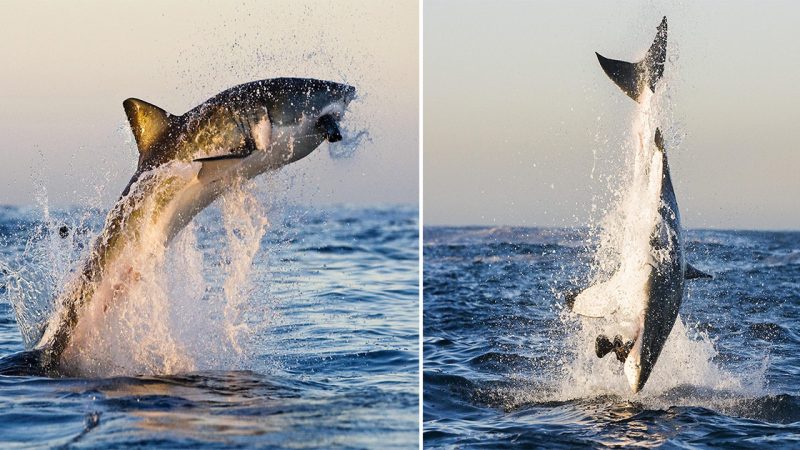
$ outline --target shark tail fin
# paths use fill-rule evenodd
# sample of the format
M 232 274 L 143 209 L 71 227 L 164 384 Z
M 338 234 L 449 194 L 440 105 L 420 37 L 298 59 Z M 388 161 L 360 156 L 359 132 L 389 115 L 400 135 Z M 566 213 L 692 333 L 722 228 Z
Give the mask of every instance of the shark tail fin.
M 604 71 L 615 84 L 632 99 L 638 102 L 646 86 L 654 93 L 656 84 L 663 76 L 666 55 L 667 33 L 667 21 L 665 16 L 657 29 L 657 34 L 646 55 L 641 61 L 633 63 L 624 61 L 610 59 L 596 53 L 599 62 Z

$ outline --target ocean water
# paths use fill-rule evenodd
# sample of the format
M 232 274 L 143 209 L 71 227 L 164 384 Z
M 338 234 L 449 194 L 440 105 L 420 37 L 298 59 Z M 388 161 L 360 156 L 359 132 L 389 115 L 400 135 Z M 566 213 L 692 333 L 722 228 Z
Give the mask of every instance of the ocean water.
M 686 233 L 687 261 L 714 275 L 713 280 L 690 280 L 678 322 L 645 388 L 638 394 L 631 394 L 620 364 L 612 355 L 600 360 L 593 353 L 595 335 L 588 324 L 567 310 L 562 293 L 585 285 L 592 276 L 598 242 L 597 234 L 587 229 L 553 229 L 506 227 L 426 227 L 424 233 L 424 384 L 423 431 L 425 448 L 573 448 L 577 447 L 750 448 L 797 448 L 800 444 L 800 334 L 796 331 L 800 310 L 800 232 L 774 232 L 691 230 Z
M 85 376 L 54 379 L 35 376 L 0 376 L 0 447 L 149 448 L 414 448 L 418 441 L 418 224 L 416 207 L 305 207 L 263 203 L 257 193 L 247 193 L 222 199 L 205 211 L 171 244 L 165 259 L 142 275 L 137 297 L 109 307 L 107 323 L 96 323 L 98 333 L 84 343 Z M 24 340 L 37 337 L 37 327 L 51 310 L 52 295 L 77 266 L 106 212 L 92 209 L 51 209 L 40 207 L 0 207 L 2 290 L 0 301 L 0 358 L 25 349 Z M 21 311 L 25 339 L 15 318 L 14 307 Z M 57 232 L 66 223 L 65 238 Z

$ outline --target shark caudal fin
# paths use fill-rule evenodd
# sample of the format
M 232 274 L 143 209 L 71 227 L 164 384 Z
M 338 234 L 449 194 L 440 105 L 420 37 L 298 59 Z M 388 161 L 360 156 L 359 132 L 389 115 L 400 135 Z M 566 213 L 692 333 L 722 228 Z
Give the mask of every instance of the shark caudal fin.
M 122 103 L 137 143 L 140 154 L 139 164 L 149 156 L 154 144 L 161 138 L 169 127 L 172 115 L 160 108 L 147 102 L 133 98 L 129 98 Z
M 638 102 L 644 89 L 648 87 L 654 93 L 656 84 L 663 75 L 666 56 L 667 32 L 667 20 L 665 16 L 658 27 L 656 36 L 644 59 L 635 63 L 609 59 L 596 52 L 597 57 L 601 66 L 607 75 L 630 97 Z

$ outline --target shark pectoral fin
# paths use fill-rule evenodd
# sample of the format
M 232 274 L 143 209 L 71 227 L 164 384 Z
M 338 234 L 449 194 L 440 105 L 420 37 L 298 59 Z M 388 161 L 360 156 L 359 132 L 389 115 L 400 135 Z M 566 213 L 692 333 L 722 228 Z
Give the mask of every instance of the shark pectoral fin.
M 152 148 L 154 143 L 159 140 L 169 127 L 172 115 L 160 108 L 147 102 L 134 98 L 124 100 L 123 105 L 139 149 L 140 153 L 140 163 L 148 157 Z
M 592 286 L 575 296 L 572 302 L 572 311 L 583 316 L 593 318 L 599 318 L 606 317 L 614 313 L 618 307 L 618 303 L 615 299 L 606 288 L 608 286 L 608 282 Z
M 685 274 L 684 278 L 688 280 L 701 278 L 712 279 L 713 277 L 712 275 L 704 272 L 687 263 L 686 265 Z
M 229 154 L 225 155 L 196 159 L 193 161 L 202 163 L 202 167 L 198 173 L 198 179 L 205 181 L 209 181 L 219 179 L 230 170 L 239 164 L 241 160 L 250 154 Z

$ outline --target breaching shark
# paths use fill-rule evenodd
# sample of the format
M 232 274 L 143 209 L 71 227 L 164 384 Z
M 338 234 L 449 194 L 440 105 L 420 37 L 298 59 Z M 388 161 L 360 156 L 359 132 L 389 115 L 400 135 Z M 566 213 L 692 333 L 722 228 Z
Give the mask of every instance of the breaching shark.
M 624 371 L 629 384 L 634 393 L 639 392 L 648 380 L 677 318 L 684 295 L 684 279 L 711 277 L 686 263 L 684 252 L 684 242 L 678 206 L 670 174 L 664 142 L 660 130 L 656 129 L 654 143 L 656 147 L 649 162 L 653 182 L 648 185 L 647 192 L 652 195 L 645 201 L 658 201 L 657 213 L 653 208 L 654 216 L 649 223 L 653 224 L 649 232 L 649 249 L 646 255 L 623 260 L 615 274 L 606 281 L 592 286 L 569 299 L 573 311 L 583 316 L 599 318 L 612 318 L 623 325 L 618 328 L 619 334 L 612 339 L 602 334 L 596 337 L 595 348 L 597 356 L 601 358 L 613 351 L 624 366 Z M 607 75 L 632 99 L 641 103 L 648 88 L 654 94 L 657 82 L 663 77 L 667 39 L 667 22 L 665 16 L 657 30 L 656 37 L 643 60 L 633 63 L 609 59 L 597 54 L 601 66 Z
M 116 289 L 106 279 L 112 271 L 129 273 L 129 280 L 136 281 L 136 268 L 126 267 L 122 250 L 138 245 L 143 235 L 159 240 L 165 246 L 201 211 L 235 183 L 281 167 L 304 158 L 325 141 L 334 142 L 343 139 L 338 125 L 356 92 L 354 87 L 334 82 L 296 78 L 277 78 L 251 82 L 228 89 L 182 115 L 173 115 L 154 105 L 135 98 L 126 99 L 123 104 L 139 150 L 138 168 L 107 217 L 104 225 L 81 269 L 57 298 L 55 315 L 46 323 L 39 341 L 32 350 L 12 357 L 0 365 L 8 369 L 21 364 L 28 370 L 54 375 L 63 374 L 61 356 L 71 344 L 71 335 L 98 291 Z

